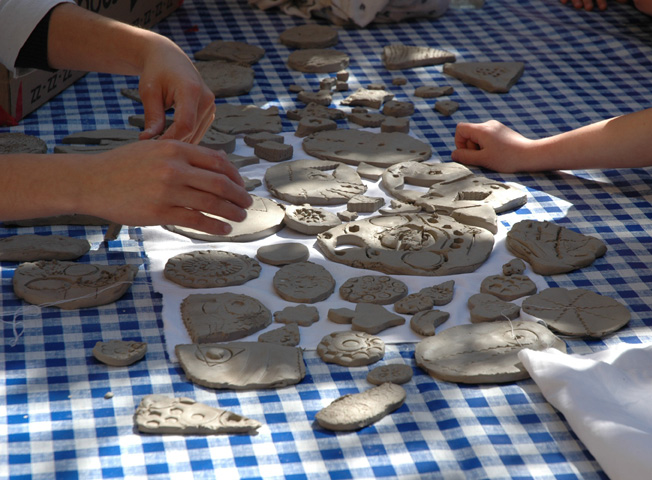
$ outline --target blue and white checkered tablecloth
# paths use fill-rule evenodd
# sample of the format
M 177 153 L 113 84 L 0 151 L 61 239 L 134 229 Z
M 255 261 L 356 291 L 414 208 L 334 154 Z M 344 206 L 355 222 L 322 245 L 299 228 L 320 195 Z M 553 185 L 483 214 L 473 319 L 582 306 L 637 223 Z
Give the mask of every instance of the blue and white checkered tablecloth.
M 352 433 L 333 433 L 317 427 L 314 414 L 340 395 L 369 389 L 366 377 L 370 367 L 346 368 L 323 363 L 312 350 L 305 353 L 307 376 L 300 384 L 282 389 L 241 392 L 212 390 L 189 383 L 180 367 L 167 359 L 162 331 L 161 298 L 153 291 L 140 229 L 127 229 L 107 248 L 101 245 L 103 233 L 100 227 L 39 227 L 1 230 L 2 237 L 21 232 L 56 233 L 89 238 L 94 247 L 84 262 L 137 264 L 142 268 L 132 289 L 115 304 L 76 311 L 28 308 L 14 296 L 11 280 L 16 264 L 0 265 L 2 321 L 0 403 L 0 478 L 26 479 L 171 478 L 359 479 L 363 478 L 540 479 L 607 478 L 595 460 L 531 380 L 504 385 L 465 386 L 434 380 L 414 365 L 414 344 L 389 345 L 383 363 L 404 363 L 413 367 L 414 379 L 405 385 L 408 395 L 404 406 L 374 425 Z M 439 20 L 375 26 L 364 30 L 341 29 L 338 48 L 351 54 L 351 84 L 385 83 L 400 75 L 409 79 L 404 87 L 391 87 L 399 100 L 416 101 L 417 112 L 412 118 L 412 133 L 432 144 L 437 158 L 449 160 L 456 122 L 498 119 L 530 137 L 549 135 L 605 118 L 652 106 L 652 20 L 630 7 L 611 2 L 606 13 L 576 11 L 553 0 L 489 0 L 483 9 L 451 9 Z M 622 343 L 648 343 L 652 337 L 651 285 L 652 241 L 651 170 L 639 169 L 504 175 L 483 171 L 484 175 L 525 186 L 531 198 L 522 209 L 501 217 L 506 227 L 523 218 L 546 218 L 604 240 L 610 251 L 592 266 L 570 274 L 545 277 L 551 286 L 587 288 L 626 303 L 633 313 L 630 325 L 604 340 L 567 342 L 572 353 L 586 353 Z M 155 28 L 191 54 L 214 39 L 237 40 L 263 46 L 267 55 L 255 66 L 256 82 L 249 95 L 227 99 L 231 103 L 275 104 L 283 111 L 299 106 L 287 88 L 292 82 L 315 90 L 319 76 L 301 74 L 285 67 L 288 49 L 278 42 L 278 33 L 306 20 L 250 8 L 244 0 L 186 0 L 179 10 Z M 142 106 L 120 95 L 120 88 L 137 86 L 136 78 L 90 74 L 14 127 L 0 129 L 37 135 L 46 140 L 51 151 L 65 134 L 88 129 L 127 127 L 127 116 L 142 112 Z M 132 416 L 143 395 L 152 393 L 185 396 L 256 419 L 263 424 L 257 436 L 162 436 L 137 433 Z M 443 75 L 439 66 L 390 73 L 382 67 L 381 47 L 396 42 L 440 47 L 455 52 L 459 60 L 520 60 L 526 63 L 525 74 L 508 95 L 489 94 Z M 121 338 L 148 342 L 147 357 L 129 368 L 108 367 L 94 360 L 91 351 L 97 341 Z M 461 109 L 450 117 L 439 116 L 428 101 L 413 97 L 413 88 L 423 83 L 452 84 Z M 284 119 L 284 130 L 293 131 L 295 125 Z

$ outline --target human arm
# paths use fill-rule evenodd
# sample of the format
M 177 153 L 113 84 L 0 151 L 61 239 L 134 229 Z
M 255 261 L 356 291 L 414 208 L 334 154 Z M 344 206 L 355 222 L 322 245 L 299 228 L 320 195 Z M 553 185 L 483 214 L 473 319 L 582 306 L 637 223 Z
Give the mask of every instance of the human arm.
M 606 10 L 607 6 L 607 0 L 559 0 L 564 4 L 568 4 L 572 5 L 575 9 L 584 9 L 588 11 L 592 11 L 596 7 L 600 10 Z M 616 0 L 617 2 L 622 4 L 629 3 L 629 0 Z
M 561 169 L 620 168 L 652 166 L 652 108 L 605 120 L 553 136 L 535 140 L 528 139 L 501 123 L 494 120 L 479 124 L 462 123 L 458 124 L 455 135 L 456 150 L 451 155 L 453 160 L 465 164 L 480 166 L 497 171 L 510 173 L 528 171 L 544 171 Z

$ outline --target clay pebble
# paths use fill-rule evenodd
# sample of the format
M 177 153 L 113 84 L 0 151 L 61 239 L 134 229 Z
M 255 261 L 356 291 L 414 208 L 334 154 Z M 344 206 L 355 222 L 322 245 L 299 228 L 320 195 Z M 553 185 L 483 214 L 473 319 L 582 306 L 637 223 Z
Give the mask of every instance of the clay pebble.
M 300 334 L 299 325 L 296 323 L 288 323 L 288 325 L 260 334 L 257 340 L 260 342 L 277 344 L 287 346 L 297 346 L 300 342 Z
M 433 336 L 436 332 L 436 328 L 446 322 L 450 317 L 450 313 L 439 310 L 428 310 L 424 311 L 420 311 L 413 315 L 410 321 L 410 328 L 417 334 L 425 336 Z
M 404 77 L 394 77 L 392 80 L 392 85 L 396 86 L 400 86 L 408 84 L 407 83 L 407 79 Z
M 472 323 L 490 322 L 501 320 L 509 320 L 517 318 L 520 314 L 520 308 L 518 305 L 506 302 L 490 294 L 479 293 L 473 295 L 468 299 L 467 303 L 470 313 L 470 318 Z
M 257 261 L 245 255 L 219 250 L 199 250 L 180 254 L 169 259 L 164 268 L 164 275 L 168 280 L 188 288 L 212 288 L 241 285 L 260 276 L 261 266 Z
M 338 51 L 334 49 L 319 49 L 312 48 L 296 50 L 288 56 L 287 63 L 289 68 L 304 73 L 335 73 L 347 68 L 349 64 L 349 57 L 346 53 Z
M 413 376 L 413 370 L 409 365 L 403 364 L 390 364 L 386 365 L 377 366 L 368 373 L 366 380 L 370 383 L 376 385 L 381 385 L 385 383 L 392 383 L 398 385 L 404 384 L 411 380 Z
M 5 132 L 0 134 L 0 155 L 11 154 L 26 153 L 43 154 L 47 153 L 47 146 L 46 142 L 36 136 L 28 135 L 18 132 Z
M 491 93 L 507 93 L 515 83 L 519 80 L 523 73 L 525 64 L 522 62 L 458 62 L 454 63 L 445 63 L 442 72 L 466 83 L 477 87 Z
M 308 205 L 296 206 L 291 205 L 285 207 L 286 212 L 284 221 L 286 226 L 294 231 L 308 235 L 316 235 L 342 223 L 336 214 L 330 212 L 325 209 Z
M 254 70 L 249 66 L 245 66 L 230 62 L 219 60 L 214 60 L 210 61 L 205 61 L 195 62 L 195 67 L 208 87 L 217 98 L 222 98 L 243 95 L 249 92 L 253 86 L 254 78 Z
M 41 260 L 75 260 L 84 255 L 90 250 L 91 246 L 86 239 L 57 235 L 18 234 L 0 239 L 0 261 L 29 262 Z
M 230 41 L 216 40 L 211 42 L 194 54 L 195 59 L 203 61 L 217 60 L 221 60 L 248 65 L 252 65 L 258 62 L 265 54 L 265 50 L 261 47 L 243 42 L 235 41 Z
M 381 305 L 370 303 L 357 303 L 355 310 L 355 314 L 352 320 L 352 330 L 365 332 L 369 334 L 375 335 L 389 328 L 405 324 L 406 321 L 404 317 L 391 312 Z
M 382 58 L 385 68 L 389 70 L 397 70 L 408 69 L 425 66 L 439 65 L 448 62 L 455 62 L 456 58 L 454 54 L 445 50 L 429 47 L 405 45 L 403 44 L 393 44 L 383 47 Z
M 408 289 L 406 284 L 399 280 L 386 275 L 365 275 L 347 279 L 339 288 L 340 296 L 345 300 L 354 303 L 374 303 L 380 305 L 386 305 L 393 304 L 407 295 Z
M 289 306 L 280 311 L 273 313 L 274 319 L 277 323 L 289 324 L 293 323 L 303 327 L 307 327 L 319 321 L 319 310 L 315 307 L 301 304 L 296 306 Z
M 94 357 L 101 362 L 111 366 L 128 366 L 135 363 L 143 358 L 147 351 L 147 344 L 143 342 L 137 342 L 117 340 L 112 340 L 107 342 L 98 341 L 95 345 L 92 351 Z
M 323 361 L 327 363 L 333 363 L 347 367 L 363 366 L 372 364 L 380 360 L 384 356 L 385 350 L 385 344 L 382 338 L 359 331 L 343 331 L 341 332 L 333 332 L 323 337 L 316 349 L 318 354 Z
M 302 262 L 308 260 L 309 256 L 309 251 L 307 247 L 300 243 L 289 242 L 287 243 L 282 243 L 262 246 L 258 248 L 256 255 L 259 260 L 270 265 L 281 266 L 293 263 Z
M 273 277 L 273 288 L 278 295 L 285 300 L 297 303 L 316 303 L 326 299 L 333 293 L 335 285 L 335 281 L 331 274 L 321 265 L 306 261 L 286 265 L 280 268 Z
M 304 49 L 322 49 L 334 46 L 339 42 L 339 36 L 337 30 L 329 26 L 314 24 L 305 24 L 285 29 L 279 36 L 279 42 L 291 48 Z

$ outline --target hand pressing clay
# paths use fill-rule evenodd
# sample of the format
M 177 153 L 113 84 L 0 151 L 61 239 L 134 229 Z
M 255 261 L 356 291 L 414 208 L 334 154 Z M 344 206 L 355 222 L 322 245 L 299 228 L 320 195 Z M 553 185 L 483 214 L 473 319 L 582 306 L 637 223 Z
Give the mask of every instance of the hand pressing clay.
M 304 244 L 289 242 L 262 246 L 258 249 L 256 255 L 259 261 L 272 265 L 280 266 L 292 263 L 302 262 L 308 260 L 309 256 L 309 250 Z
M 374 387 L 361 393 L 342 396 L 334 401 L 328 406 L 316 413 L 315 419 L 322 428 L 335 431 L 347 431 L 358 430 L 376 422 L 400 407 L 406 398 L 406 392 L 401 386 L 391 383 L 386 383 L 380 386 Z
M 251 105 L 217 104 L 215 112 L 215 118 L 211 127 L 221 132 L 234 135 L 241 134 L 248 134 L 260 132 L 267 132 L 275 134 L 282 131 L 282 123 L 277 106 L 264 109 Z
M 614 299 L 583 289 L 549 288 L 527 298 L 522 303 L 523 312 L 543 321 L 553 331 L 559 334 L 576 337 L 602 338 L 618 330 L 627 324 L 632 316 L 627 307 Z
M 506 246 L 510 253 L 528 262 L 535 273 L 542 275 L 551 275 L 568 272 L 591 265 L 598 258 L 604 255 L 607 250 L 606 244 L 600 239 L 584 235 L 551 222 L 530 220 L 523 220 L 513 225 L 507 235 Z
M 393 99 L 395 95 L 383 90 L 376 90 L 365 88 L 360 88 L 340 102 L 341 105 L 350 106 L 359 106 L 380 109 L 385 102 Z
M 410 323 L 410 328 L 417 334 L 425 336 L 431 336 L 435 335 L 437 326 L 438 327 L 449 319 L 450 313 L 439 310 L 428 310 L 426 311 L 421 311 L 412 316 Z
M 247 295 L 228 292 L 217 294 L 195 294 L 187 296 L 181 303 L 181 316 L 185 326 L 193 342 L 198 343 L 226 342 L 243 338 L 262 330 L 272 323 L 272 314 L 264 305 L 254 298 Z
M 37 137 L 16 132 L 6 132 L 4 133 L 0 133 L 0 155 L 9 154 L 26 153 L 43 154 L 47 153 L 47 146 L 46 142 Z
M 385 383 L 392 383 L 398 385 L 404 384 L 411 380 L 413 375 L 412 369 L 409 365 L 401 364 L 389 364 L 387 365 L 383 365 L 376 367 L 370 371 L 366 378 L 369 383 L 376 385 L 381 385 Z
M 347 331 L 334 332 L 322 338 L 316 349 L 318 354 L 323 361 L 327 363 L 333 363 L 347 367 L 364 366 L 372 364 L 380 360 L 384 356 L 385 350 L 385 342 L 380 338 L 363 332 Z
M 143 397 L 134 416 L 134 422 L 140 432 L 145 433 L 182 435 L 208 435 L 237 433 L 242 434 L 254 434 L 261 425 L 259 422 L 241 416 L 227 410 L 212 407 L 185 397 L 175 398 L 153 394 Z
M 399 44 L 394 44 L 383 47 L 382 57 L 385 68 L 389 70 L 397 70 L 408 69 L 425 66 L 439 65 L 448 62 L 455 62 L 456 58 L 453 53 L 440 49 L 428 47 L 414 46 Z
M 312 207 L 307 204 L 302 206 L 286 206 L 285 223 L 287 227 L 295 231 L 308 235 L 316 235 L 342 223 L 342 221 L 334 214 L 324 209 L 316 207 Z
M 110 265 L 86 264 L 64 261 L 53 260 L 22 263 L 16 268 L 13 279 L 14 293 L 20 298 L 32 304 L 44 306 L 54 306 L 64 309 L 73 309 L 99 306 L 114 302 L 124 295 L 131 286 L 139 268 L 134 265 Z
M 492 295 L 504 301 L 512 301 L 525 296 L 533 295 L 537 290 L 536 284 L 528 277 L 524 275 L 512 275 L 508 276 L 500 275 L 494 275 L 484 279 L 481 284 L 480 292 Z
M 331 27 L 323 25 L 313 24 L 306 24 L 288 28 L 279 35 L 279 41 L 288 47 L 300 49 L 321 49 L 335 46 L 339 41 L 338 31 Z
M 296 324 L 300 326 L 308 327 L 319 320 L 319 312 L 316 307 L 304 305 L 289 306 L 280 311 L 274 313 L 274 320 L 279 323 L 292 324 Z
M 142 359 L 145 355 L 147 351 L 147 344 L 142 342 L 133 342 L 118 340 L 112 340 L 108 342 L 98 341 L 95 345 L 92 352 L 94 357 L 101 362 L 107 365 L 114 366 L 128 366 L 133 364 Z
M 366 275 L 347 279 L 340 287 L 339 292 L 344 300 L 355 303 L 374 303 L 380 305 L 385 305 L 392 304 L 396 302 L 407 295 L 408 289 L 405 283 L 397 279 L 384 275 L 379 276 L 375 275 Z
M 494 239 L 492 234 L 486 230 L 461 224 L 448 217 L 430 214 L 411 214 L 413 215 L 380 216 L 348 223 L 333 228 L 317 236 L 317 243 L 324 256 L 330 260 L 357 268 L 366 268 L 390 274 L 419 275 L 433 276 L 472 272 L 485 262 L 493 249 Z
M 243 95 L 248 93 L 253 86 L 254 78 L 254 72 L 251 67 L 220 60 L 214 60 L 212 61 L 205 61 L 195 62 L 195 67 L 210 90 L 212 91 L 216 98 L 222 98 Z
M 305 73 L 335 73 L 347 68 L 349 64 L 349 57 L 346 53 L 338 51 L 334 49 L 301 49 L 293 52 L 289 55 L 287 61 L 288 67 L 294 70 Z
M 232 342 L 219 344 L 203 344 L 177 345 L 174 350 L 189 381 L 209 388 L 241 390 L 250 390 L 266 388 L 279 388 L 299 383 L 305 376 L 305 366 L 301 348 L 261 342 Z
M 394 314 L 381 305 L 370 303 L 357 303 L 355 310 L 355 314 L 352 320 L 352 330 L 365 332 L 370 334 L 375 335 L 391 327 L 402 325 L 405 323 L 405 318 L 399 315 Z
M 89 242 L 84 239 L 58 235 L 45 235 L 21 234 L 0 239 L 0 261 L 28 262 L 42 260 L 75 260 L 84 255 L 89 251 L 91 246 Z
M 472 384 L 513 382 L 529 378 L 529 374 L 518 358 L 518 352 L 526 348 L 538 351 L 553 348 L 566 353 L 566 344 L 543 326 L 535 322 L 521 321 L 499 321 L 495 322 L 463 325 L 451 327 L 436 335 L 425 339 L 418 343 L 415 350 L 415 359 L 417 364 L 434 378 L 447 381 Z
M 247 65 L 252 65 L 258 62 L 265 54 L 265 50 L 260 47 L 242 42 L 236 41 L 227 41 L 217 40 L 210 43 L 194 54 L 195 59 L 203 61 L 222 60 Z
M 477 87 L 491 93 L 507 93 L 511 88 L 520 78 L 524 70 L 524 64 L 521 62 L 458 62 L 456 63 L 446 63 L 443 67 L 443 73 L 450 75 L 466 83 Z
M 467 303 L 469 308 L 472 323 L 492 322 L 502 320 L 511 320 L 519 317 L 520 311 L 520 306 L 506 302 L 492 295 L 482 293 L 473 295 L 469 298 Z
M 309 261 L 289 264 L 280 268 L 274 276 L 273 281 L 273 288 L 280 297 L 287 301 L 299 303 L 316 303 L 326 299 L 333 293 L 335 285 L 335 281 L 330 273 L 323 266 L 310 262 Z
M 261 334 L 257 339 L 259 342 L 270 343 L 293 347 L 299 345 L 300 341 L 300 331 L 297 323 L 288 323 L 287 325 Z
M 169 280 L 187 288 L 216 288 L 243 284 L 260 275 L 261 267 L 257 261 L 245 255 L 218 250 L 203 250 L 179 254 L 169 259 L 164 267 L 164 276 Z

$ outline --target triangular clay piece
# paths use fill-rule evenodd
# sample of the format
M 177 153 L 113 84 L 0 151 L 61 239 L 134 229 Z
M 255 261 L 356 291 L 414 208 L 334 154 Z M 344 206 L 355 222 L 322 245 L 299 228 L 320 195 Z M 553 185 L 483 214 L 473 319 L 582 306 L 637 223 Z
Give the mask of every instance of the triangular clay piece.
M 258 342 L 272 343 L 287 346 L 297 346 L 300 342 L 300 330 L 297 323 L 290 323 L 284 326 L 261 334 L 258 338 Z
M 444 64 L 443 72 L 471 85 L 478 87 L 490 93 L 506 93 L 520 78 L 524 70 L 524 62 L 457 62 Z
M 147 344 L 143 342 L 134 342 L 118 340 L 112 340 L 107 342 L 98 341 L 95 345 L 92 352 L 94 357 L 98 360 L 110 366 L 128 366 L 142 359 L 145 355 L 147 351 Z
M 312 262 L 307 261 L 288 264 L 280 268 L 273 277 L 273 288 L 280 297 L 287 301 L 299 303 L 315 303 L 326 299 L 333 293 L 335 285 L 335 280 L 325 267 Z

